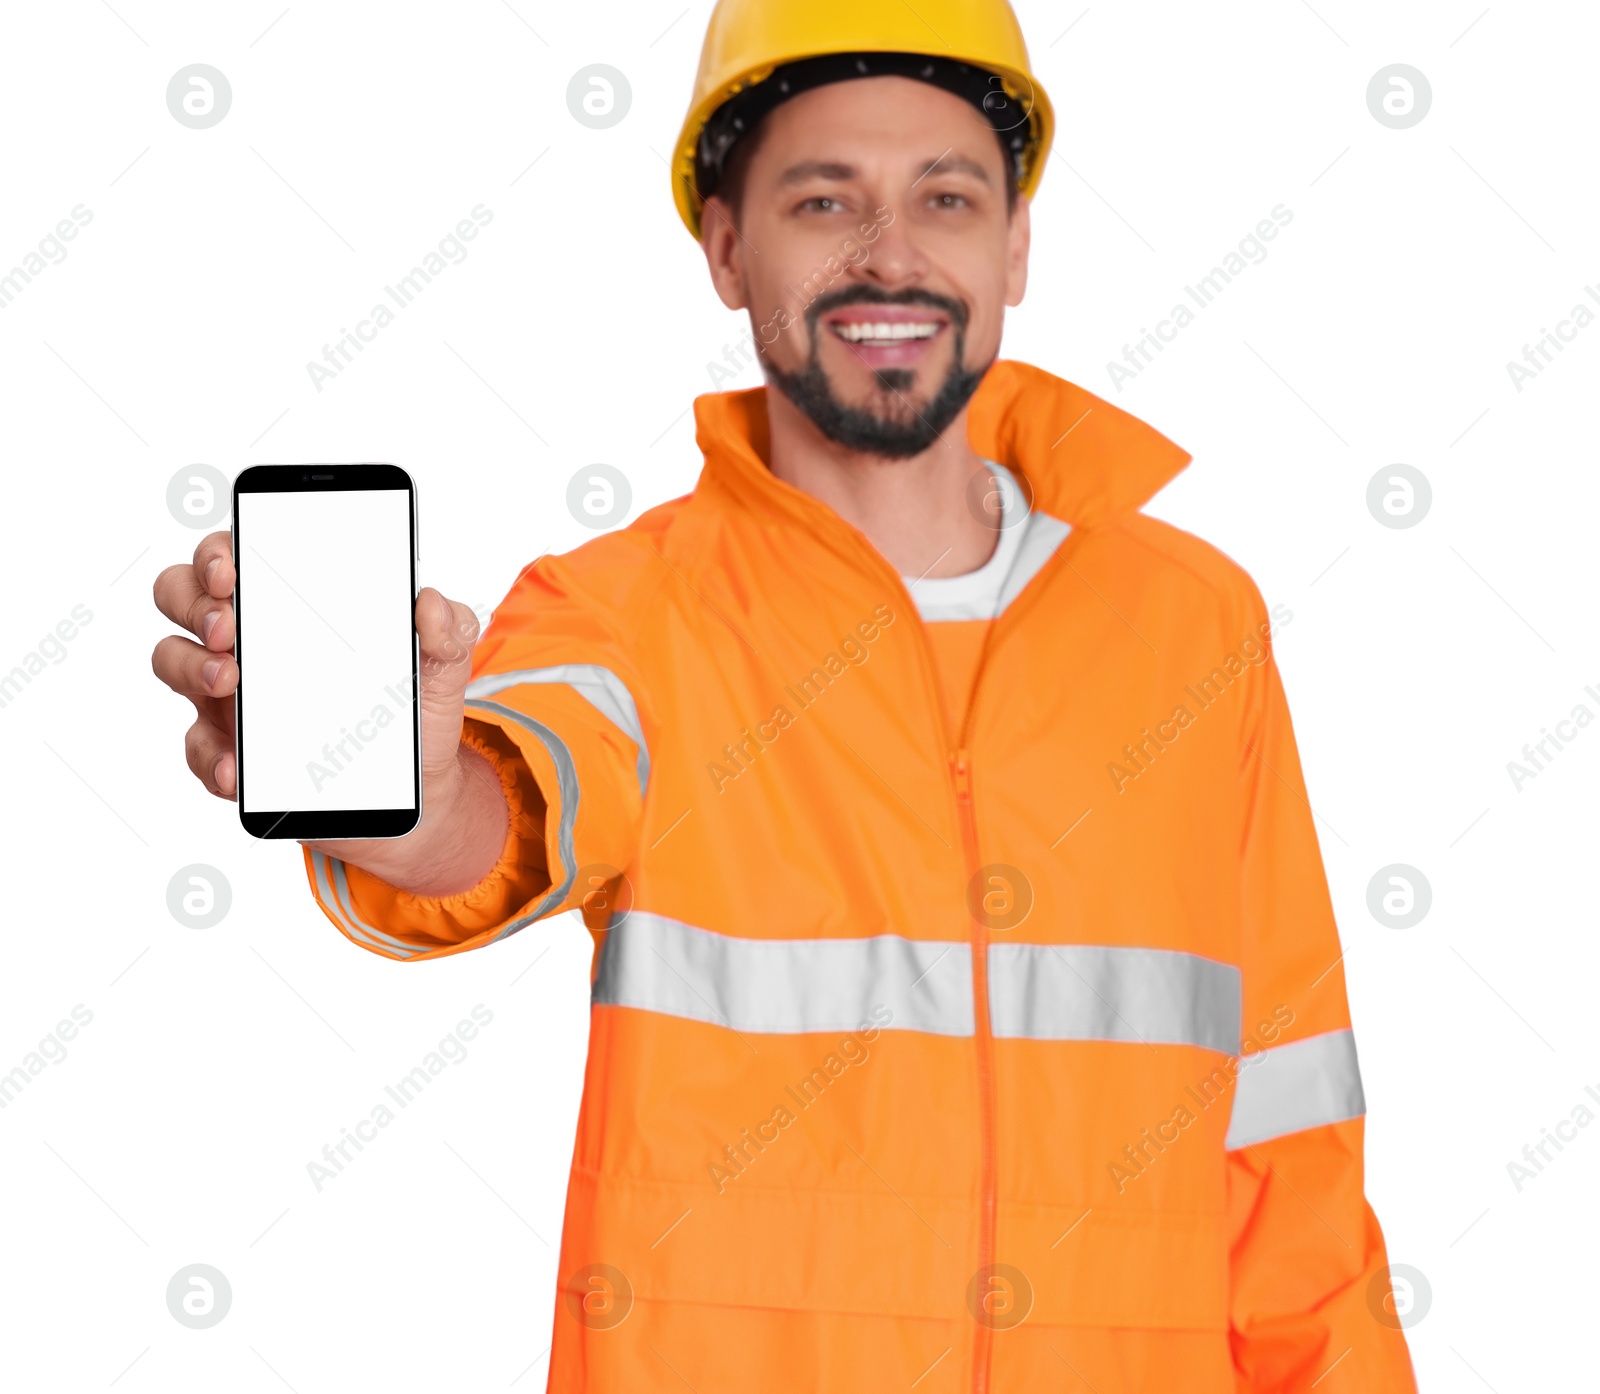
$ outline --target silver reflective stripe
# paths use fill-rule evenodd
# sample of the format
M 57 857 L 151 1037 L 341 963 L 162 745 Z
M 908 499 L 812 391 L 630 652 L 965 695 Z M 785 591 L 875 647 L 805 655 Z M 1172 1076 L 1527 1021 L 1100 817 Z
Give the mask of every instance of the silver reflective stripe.
M 1051 1040 L 1097 1040 L 1192 1045 L 1232 1055 L 1239 1050 L 1241 1023 L 1241 976 L 1238 967 L 1187 953 L 1161 949 L 1074 945 L 990 944 L 989 985 L 993 1031 L 997 1037 Z
M 635 700 L 625 683 L 611 669 L 591 664 L 566 664 L 538 669 L 525 669 L 486 675 L 470 682 L 465 692 L 468 698 L 487 698 L 513 687 L 526 684 L 565 684 L 586 700 L 634 742 L 637 748 L 636 771 L 641 796 L 646 791 L 650 761 Z
M 1237 1149 L 1299 1131 L 1359 1117 L 1366 1111 L 1352 1030 L 1345 1029 L 1321 1034 L 1242 1057 L 1225 1148 Z
M 580 795 L 580 789 L 574 763 L 566 744 L 549 728 L 513 708 L 487 700 L 467 698 L 466 708 L 490 712 L 516 723 L 536 736 L 544 746 L 555 767 L 560 805 L 557 842 L 562 865 L 554 870 L 564 878 L 557 884 L 553 873 L 551 890 L 528 912 L 509 921 L 495 937 L 495 942 L 512 934 L 548 913 L 566 897 L 577 871 L 574 830 Z
M 423 951 L 418 947 L 409 945 L 369 925 L 356 915 L 350 895 L 345 864 L 320 852 L 312 852 L 312 860 L 316 883 L 324 904 L 332 911 L 341 925 L 352 937 L 369 946 L 402 958 L 408 958 Z
M 970 949 L 964 941 L 915 941 L 893 935 L 840 939 L 749 939 L 720 934 L 647 912 L 635 911 L 608 930 L 593 991 L 594 1005 L 630 1007 L 711 1023 L 741 1032 L 786 1034 L 859 1030 L 865 1023 L 952 1036 L 970 1036 L 975 1031 Z
M 512 708 L 484 700 L 468 700 L 465 706 L 494 713 L 513 721 L 532 732 L 546 748 L 557 773 L 560 814 L 557 836 L 563 878 L 530 911 L 508 922 L 494 937 L 497 942 L 548 913 L 565 898 L 577 871 L 573 831 L 579 802 L 579 788 L 574 764 L 566 745 L 546 727 Z M 323 900 L 352 938 L 401 958 L 409 958 L 426 951 L 423 946 L 408 944 L 362 920 L 355 912 L 350 894 L 345 863 L 317 852 L 312 853 L 314 875 Z

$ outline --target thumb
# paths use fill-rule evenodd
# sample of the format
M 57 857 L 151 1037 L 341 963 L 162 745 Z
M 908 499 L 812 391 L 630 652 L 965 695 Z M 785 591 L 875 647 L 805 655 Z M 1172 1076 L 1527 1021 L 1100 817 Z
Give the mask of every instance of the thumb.
M 415 610 L 415 621 L 421 658 L 421 698 L 426 708 L 460 710 L 470 674 L 472 653 L 479 634 L 478 618 L 469 607 L 449 600 L 434 588 L 426 587 L 419 592 Z

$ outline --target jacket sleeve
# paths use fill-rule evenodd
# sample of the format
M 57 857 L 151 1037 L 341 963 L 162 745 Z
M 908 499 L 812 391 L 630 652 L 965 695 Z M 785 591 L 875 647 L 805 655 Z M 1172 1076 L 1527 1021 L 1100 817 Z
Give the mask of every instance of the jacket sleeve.
M 1333 912 L 1282 683 L 1269 646 L 1245 685 L 1240 761 L 1243 801 L 1242 883 L 1244 1038 L 1226 1147 L 1231 1236 L 1230 1334 L 1239 1394 L 1411 1394 L 1415 1386 L 1405 1339 L 1395 1318 L 1383 1235 L 1363 1192 L 1364 1103 Z M 1258 632 L 1265 635 L 1265 609 L 1251 586 Z
M 526 570 L 498 608 L 474 651 L 462 741 L 485 758 L 501 782 L 512 817 L 498 864 L 479 885 L 455 896 L 429 897 L 409 894 L 354 866 L 306 848 L 306 869 L 314 898 L 329 918 L 354 943 L 388 958 L 406 960 L 435 958 L 491 944 L 538 919 L 580 906 L 615 882 L 632 860 L 649 768 L 637 674 L 633 671 L 614 607 L 586 590 L 565 558 L 543 558 Z

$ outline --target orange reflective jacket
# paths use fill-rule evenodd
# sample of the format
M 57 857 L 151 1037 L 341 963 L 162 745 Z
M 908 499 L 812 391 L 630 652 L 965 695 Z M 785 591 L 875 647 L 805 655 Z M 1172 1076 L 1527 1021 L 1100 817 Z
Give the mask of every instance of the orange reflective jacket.
M 1363 1196 L 1363 1103 L 1333 916 L 1262 599 L 1246 573 L 1209 545 L 1137 511 L 1190 457 L 1143 423 L 1080 388 L 1013 361 L 992 367 L 969 411 L 973 449 L 1024 479 L 1035 510 L 967 697 L 945 703 L 930 635 L 938 625 L 983 622 L 922 616 L 899 575 L 853 526 L 766 469 L 763 390 L 703 396 L 694 403 L 705 467 L 695 492 L 521 576 L 476 651 L 465 739 L 495 763 L 514 809 L 505 855 L 485 883 L 455 898 L 419 899 L 321 855 L 306 858 L 318 903 L 352 941 L 390 958 L 426 959 L 490 944 L 542 917 L 581 906 L 595 943 L 591 1040 L 565 1219 L 549 1386 L 555 1391 L 1041 1391 L 1388 1394 L 1415 1389 L 1377 1222 Z

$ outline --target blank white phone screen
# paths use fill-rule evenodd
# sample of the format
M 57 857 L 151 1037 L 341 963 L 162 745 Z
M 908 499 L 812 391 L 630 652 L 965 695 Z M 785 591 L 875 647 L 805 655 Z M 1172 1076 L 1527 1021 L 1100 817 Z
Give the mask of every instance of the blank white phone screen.
M 413 615 L 408 491 L 383 489 L 239 494 L 238 498 L 242 723 L 241 762 L 244 812 L 410 809 L 415 807 L 412 689 Z

